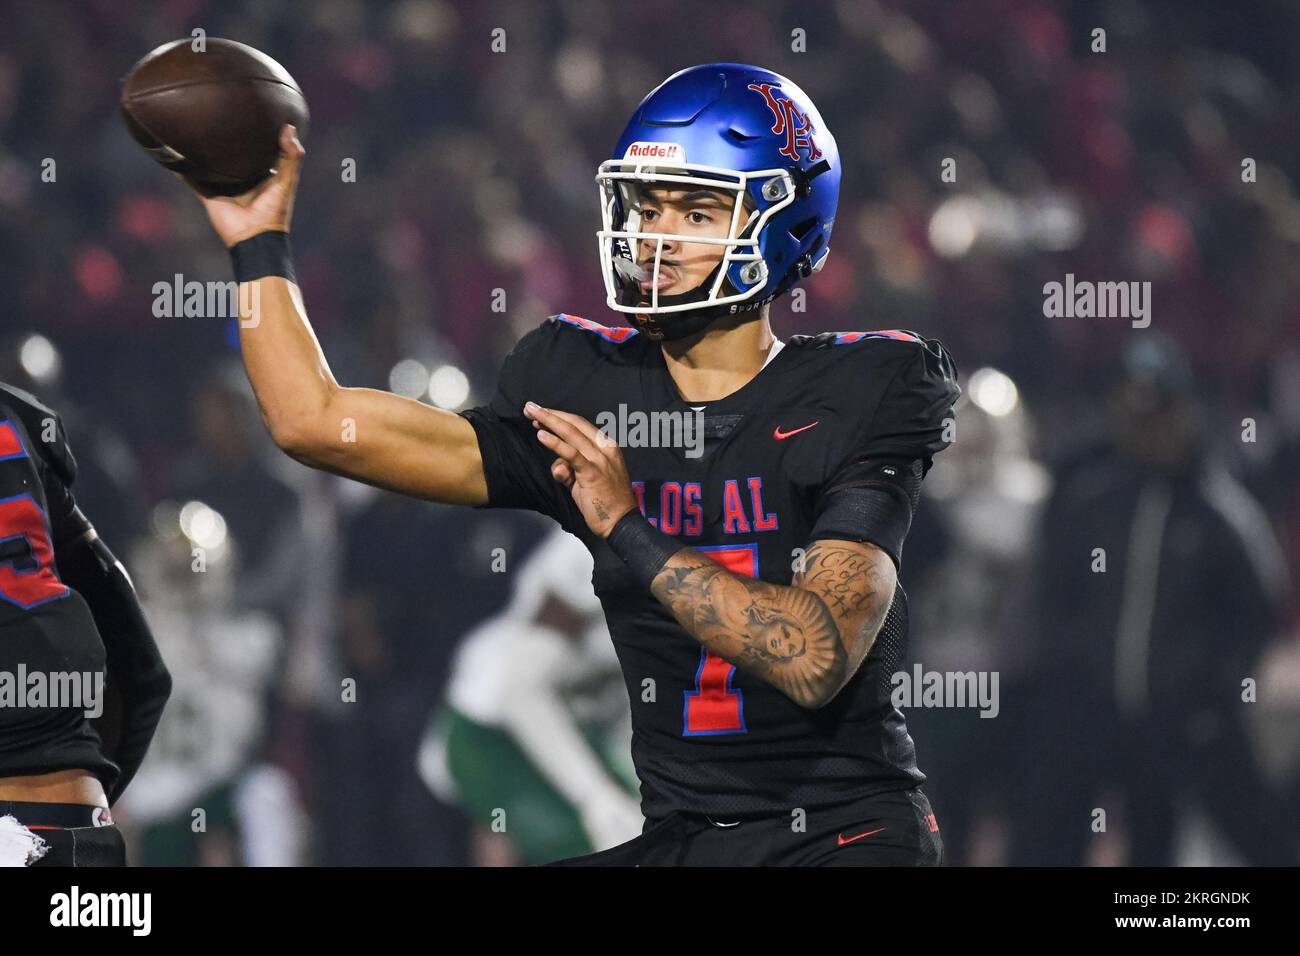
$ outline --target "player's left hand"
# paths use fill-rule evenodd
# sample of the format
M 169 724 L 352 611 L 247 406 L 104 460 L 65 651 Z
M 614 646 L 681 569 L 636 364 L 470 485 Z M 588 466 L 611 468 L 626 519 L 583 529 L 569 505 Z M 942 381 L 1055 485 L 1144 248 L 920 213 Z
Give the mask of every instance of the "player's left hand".
M 524 408 L 525 415 L 534 423 L 540 441 L 558 456 L 551 468 L 552 477 L 568 487 L 590 529 L 603 540 L 621 517 L 637 507 L 622 454 L 617 444 L 584 418 L 575 414 L 542 407 L 529 401 Z

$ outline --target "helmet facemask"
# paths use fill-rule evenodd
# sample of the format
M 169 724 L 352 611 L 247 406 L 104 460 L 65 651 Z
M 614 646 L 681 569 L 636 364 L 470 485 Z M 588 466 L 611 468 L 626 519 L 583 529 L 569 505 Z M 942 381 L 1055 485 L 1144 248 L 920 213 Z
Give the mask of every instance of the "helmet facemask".
M 718 316 L 754 309 L 773 297 L 756 298 L 768 284 L 769 274 L 759 246 L 768 220 L 795 199 L 796 183 L 789 169 L 742 171 L 692 164 L 654 167 L 643 160 L 625 159 L 602 162 L 596 178 L 600 190 L 603 228 L 597 232 L 608 307 L 637 317 L 635 322 L 654 338 L 678 338 L 700 330 Z M 650 187 L 677 189 L 693 186 L 731 194 L 733 199 L 728 232 L 723 238 L 642 230 L 640 194 Z M 722 247 L 722 259 L 696 288 L 676 294 L 660 294 L 661 264 L 664 241 Z M 635 261 L 642 241 L 654 241 L 654 258 L 644 266 Z M 651 279 L 648 296 L 639 283 Z

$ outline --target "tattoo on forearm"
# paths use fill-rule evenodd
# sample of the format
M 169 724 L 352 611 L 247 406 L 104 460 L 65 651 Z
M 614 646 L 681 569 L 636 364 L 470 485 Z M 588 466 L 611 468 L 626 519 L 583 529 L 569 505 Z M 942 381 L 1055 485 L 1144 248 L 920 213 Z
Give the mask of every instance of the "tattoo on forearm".
M 683 549 L 656 576 L 651 590 L 689 632 L 714 653 L 770 683 L 804 706 L 814 706 L 836 692 L 867 656 L 894 597 L 894 574 L 879 552 L 860 546 L 821 540 L 808 547 L 802 568 L 787 587 L 733 574 L 700 553 Z
M 818 595 L 836 616 L 842 632 L 852 635 L 847 650 L 849 671 L 854 671 L 869 652 L 894 599 L 896 579 L 893 569 L 880 552 L 829 541 L 818 541 L 806 551 L 803 570 L 795 575 L 792 584 Z
M 802 589 L 777 585 L 730 573 L 705 556 L 683 550 L 671 559 L 654 580 L 651 591 L 665 604 L 684 627 L 714 653 L 769 682 L 800 704 L 812 707 L 841 685 L 848 658 L 835 619 L 825 603 L 816 595 Z

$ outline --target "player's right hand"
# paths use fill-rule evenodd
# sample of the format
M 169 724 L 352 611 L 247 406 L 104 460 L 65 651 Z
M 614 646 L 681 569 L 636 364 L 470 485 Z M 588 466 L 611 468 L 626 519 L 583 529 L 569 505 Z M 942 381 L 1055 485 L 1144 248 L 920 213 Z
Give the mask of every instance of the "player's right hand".
M 226 246 L 230 247 L 261 232 L 289 230 L 301 162 L 305 150 L 296 135 L 295 127 L 286 124 L 280 131 L 280 152 L 275 172 L 255 189 L 238 197 L 200 197 L 211 223 Z

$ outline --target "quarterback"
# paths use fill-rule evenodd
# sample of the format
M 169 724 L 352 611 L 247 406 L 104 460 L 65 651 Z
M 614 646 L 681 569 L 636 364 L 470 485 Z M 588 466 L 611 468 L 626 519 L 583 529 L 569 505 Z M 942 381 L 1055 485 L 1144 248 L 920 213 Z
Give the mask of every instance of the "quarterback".
M 557 314 L 523 337 L 506 359 L 490 403 L 455 414 L 381 391 L 339 386 L 321 353 L 293 273 L 287 236 L 303 147 L 285 126 L 276 175 L 238 200 L 204 199 L 209 218 L 231 253 L 237 280 L 255 284 L 259 313 L 241 315 L 241 352 L 268 427 L 277 445 L 302 463 L 439 503 L 534 509 L 579 538 L 593 554 L 594 579 L 628 690 L 645 829 L 629 843 L 566 862 L 586 864 L 934 865 L 943 862 L 942 843 L 903 716 L 890 702 L 890 677 L 905 661 L 908 605 L 897 574 L 922 479 L 951 434 L 957 370 L 940 343 L 903 330 L 774 337 L 769 303 L 821 269 L 828 253 L 842 170 L 835 142 L 810 98 L 792 81 L 759 67 L 717 62 L 673 74 L 642 101 L 596 177 L 603 221 L 597 235 L 608 306 L 632 324 L 609 326 L 568 314 Z M 702 448 L 612 440 L 592 423 L 615 412 L 645 415 L 674 411 L 702 417 Z

